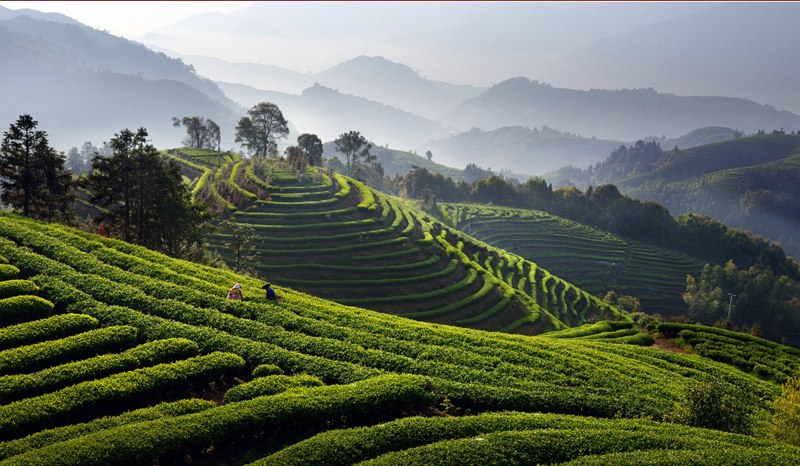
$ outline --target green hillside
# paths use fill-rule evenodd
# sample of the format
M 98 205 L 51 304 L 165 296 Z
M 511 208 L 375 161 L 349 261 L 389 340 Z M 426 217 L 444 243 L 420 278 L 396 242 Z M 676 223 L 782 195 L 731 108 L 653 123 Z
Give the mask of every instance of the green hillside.
M 677 182 L 723 170 L 750 167 L 780 160 L 800 154 L 800 136 L 786 135 L 765 135 L 734 139 L 719 143 L 700 146 L 676 152 L 666 152 L 653 171 L 630 177 L 617 183 L 620 189 L 639 187 L 647 181 L 660 181 L 667 184 Z
M 619 311 L 578 288 L 552 275 L 532 262 L 483 243 L 450 228 L 398 199 L 370 189 L 360 182 L 337 174 L 333 178 L 314 167 L 308 167 L 304 173 L 298 175 L 280 161 L 234 161 L 219 169 L 206 169 L 193 188 L 198 197 L 212 201 L 220 212 L 229 217 L 234 227 L 250 226 L 258 237 L 252 250 L 260 256 L 253 265 L 256 273 L 267 280 L 341 303 L 425 321 L 496 331 L 533 334 L 579 325 L 591 319 L 622 319 Z M 222 230 L 210 236 L 210 243 L 231 266 L 236 266 L 236 257 L 228 244 L 234 244 L 232 231 Z
M 393 149 L 387 147 L 373 146 L 369 153 L 377 157 L 377 161 L 383 166 L 385 175 L 392 177 L 399 175 L 405 175 L 411 169 L 413 165 L 420 167 L 425 168 L 434 173 L 440 173 L 446 177 L 451 177 L 455 180 L 459 180 L 463 179 L 462 170 L 440 164 L 433 160 L 429 161 L 425 156 L 418 155 L 411 152 Z M 329 158 L 337 157 L 341 159 L 341 154 L 336 151 L 333 142 L 328 142 L 323 145 L 324 149 L 324 157 Z M 433 159 L 437 158 L 435 153 Z
M 684 135 L 674 139 L 669 139 L 658 141 L 663 148 L 669 149 L 677 146 L 680 149 L 686 149 L 702 145 L 717 143 L 733 139 L 737 136 L 736 130 L 730 128 L 715 126 L 710 126 L 696 129 Z
M 718 218 L 730 226 L 749 231 L 780 243 L 787 254 L 793 257 L 800 257 L 800 213 L 798 206 L 797 180 L 800 175 L 800 136 L 774 134 L 742 138 L 680 151 L 663 152 L 658 169 L 620 181 L 617 186 L 626 194 L 642 199 L 653 199 L 663 204 L 675 215 L 691 212 Z
M 457 221 L 459 230 L 495 247 L 503 249 L 532 261 L 592 294 L 604 293 L 612 289 L 619 295 L 630 295 L 640 299 L 644 311 L 649 313 L 678 314 L 686 313 L 681 295 L 686 291 L 686 275 L 698 276 L 705 262 L 685 255 L 630 240 L 543 212 L 500 207 L 490 207 L 459 204 L 446 204 L 449 210 Z
M 777 386 L 715 361 L 648 348 L 569 338 L 528 337 L 435 325 L 341 305 L 280 287 L 283 303 L 268 302 L 257 293 L 262 281 L 168 257 L 140 247 L 67 228 L 2 213 L 0 220 L 0 409 L 0 465 L 101 465 L 182 464 L 206 461 L 210 464 L 353 464 L 521 464 L 578 462 L 589 464 L 798 464 L 800 449 L 750 437 L 633 418 L 646 415 L 660 421 L 684 396 L 686 383 L 712 375 L 768 402 L 779 393 Z M 246 295 L 242 303 L 223 299 L 232 283 L 241 283 Z M 413 417 L 438 406 L 455 417 Z M 465 410 L 480 416 L 457 416 Z

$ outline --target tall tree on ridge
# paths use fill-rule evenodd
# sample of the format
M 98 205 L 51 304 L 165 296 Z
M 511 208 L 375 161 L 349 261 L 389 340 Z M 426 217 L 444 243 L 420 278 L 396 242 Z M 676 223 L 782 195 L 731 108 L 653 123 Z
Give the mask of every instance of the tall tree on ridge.
M 365 163 L 373 162 L 378 158 L 369 152 L 372 146 L 360 132 L 354 131 L 341 134 L 334 142 L 336 150 L 344 155 L 346 160 L 345 167 L 348 175 L 352 175 L 354 167 L 361 161 Z
M 287 122 L 277 105 L 267 102 L 261 102 L 247 111 L 249 117 L 242 117 L 236 127 L 235 141 L 244 143 L 248 150 L 255 153 L 256 157 L 260 155 L 267 156 L 270 148 L 277 148 L 277 140 L 288 137 L 289 131 Z
M 322 166 L 322 157 L 324 149 L 323 144 L 317 135 L 313 134 L 305 133 L 297 137 L 298 146 L 302 148 L 309 166 Z
M 1 201 L 24 215 L 49 221 L 57 219 L 68 223 L 72 217 L 72 207 L 75 197 L 75 183 L 72 179 L 71 172 L 65 168 L 66 156 L 49 147 L 46 132 L 37 130 L 38 123 L 28 114 L 22 114 L 15 123 L 10 125 L 9 131 L 5 132 L 0 151 L 0 189 L 2 189 Z

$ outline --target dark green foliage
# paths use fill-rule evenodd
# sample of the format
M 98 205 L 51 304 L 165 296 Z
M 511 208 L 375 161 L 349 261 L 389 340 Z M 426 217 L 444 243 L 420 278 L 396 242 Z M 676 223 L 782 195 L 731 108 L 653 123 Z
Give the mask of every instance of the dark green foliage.
M 725 263 L 732 259 L 740 268 L 747 268 L 761 261 L 762 254 L 768 258 L 776 275 L 787 274 L 800 277 L 800 266 L 788 259 L 779 245 L 726 225 L 710 217 L 688 214 L 679 216 L 676 221 L 665 206 L 654 201 L 641 201 L 624 194 L 615 185 L 607 184 L 582 191 L 575 187 L 554 189 L 541 179 L 533 178 L 514 186 L 497 176 L 481 179 L 472 184 L 456 185 L 451 179 L 429 174 L 425 169 L 411 170 L 403 183 L 406 195 L 418 199 L 425 188 L 430 188 L 439 202 L 482 203 L 541 210 L 589 225 L 617 235 L 696 256 L 712 262 Z
M 320 139 L 314 134 L 305 133 L 297 137 L 298 146 L 301 147 L 309 165 L 314 166 L 322 166 L 323 145 Z
M 0 350 L 21 346 L 48 340 L 62 338 L 88 331 L 97 327 L 98 321 L 90 316 L 75 314 L 65 314 L 3 328 L 0 328 Z
M 0 438 L 17 438 L 59 420 L 69 419 L 69 416 L 90 409 L 109 409 L 131 397 L 182 385 L 189 381 L 206 379 L 237 372 L 244 366 L 244 361 L 238 356 L 225 353 L 211 353 L 211 354 L 169 364 L 160 365 L 117 374 L 101 379 L 80 383 L 53 393 L 25 399 L 6 405 L 0 406 Z
M 627 452 L 640 454 L 639 458 L 658 457 L 661 450 L 702 450 L 723 449 L 732 451 L 722 457 L 746 455 L 752 459 L 748 447 L 739 447 L 737 439 L 725 441 L 705 440 L 699 432 L 691 436 L 660 430 L 629 431 L 585 428 L 581 429 L 512 431 L 482 434 L 468 438 L 442 441 L 406 450 L 386 454 L 360 464 L 364 466 L 390 465 L 451 466 L 470 464 L 492 466 L 515 464 L 552 464 L 570 461 L 578 458 Z M 774 458 L 784 464 L 791 464 L 784 455 L 791 455 L 793 462 L 800 458 L 797 451 L 775 446 L 761 457 Z M 650 451 L 651 455 L 643 455 L 639 451 Z
M 706 265 L 698 278 L 688 277 L 684 300 L 688 304 L 690 316 L 707 325 L 727 316 L 730 310 L 731 322 L 735 325 L 754 325 L 759 322 L 767 337 L 777 342 L 782 335 L 795 333 L 800 326 L 800 283 L 788 277 L 774 274 L 765 256 L 762 262 L 746 270 L 740 270 L 730 261 L 723 267 Z M 736 295 L 731 298 L 730 293 Z
M 205 234 L 209 231 L 208 222 L 213 218 L 205 206 L 194 202 L 188 189 L 183 182 L 180 165 L 173 159 L 164 159 L 152 145 L 147 143 L 147 131 L 141 127 L 135 134 L 126 128 L 109 141 L 114 154 L 108 157 L 97 155 L 92 162 L 93 171 L 88 178 L 92 189 L 91 202 L 108 209 L 94 219 L 99 222 L 110 222 L 109 230 L 114 236 L 172 256 L 196 260 L 204 256 Z
M 601 334 L 621 330 L 632 329 L 634 323 L 628 322 L 601 321 L 595 324 L 585 324 L 579 327 L 555 332 L 550 332 L 542 335 L 542 337 L 549 338 L 577 338 Z
M 7 350 L 0 352 L 0 375 L 19 373 L 25 371 L 29 372 L 70 361 L 117 350 L 135 345 L 137 329 L 129 326 L 116 326 L 93 330 L 59 340 L 49 341 Z
M 355 170 L 360 165 L 365 165 L 374 163 L 377 157 L 369 153 L 372 146 L 365 137 L 361 135 L 359 131 L 350 131 L 342 134 L 334 141 L 335 150 L 345 156 L 345 173 L 350 176 L 355 175 Z
M 118 427 L 18 456 L 7 461 L 7 465 L 46 465 L 50 466 L 72 464 L 78 461 L 84 466 L 113 464 L 118 465 L 137 465 L 149 463 L 166 454 L 174 455 L 189 450 L 199 450 L 237 440 L 244 435 L 252 435 L 290 425 L 297 428 L 325 425 L 344 416 L 354 420 L 376 419 L 383 415 L 395 415 L 401 411 L 432 402 L 425 378 L 403 375 L 387 375 L 349 385 L 315 387 L 269 397 L 262 397 L 238 403 L 233 403 L 195 414 Z
M 107 354 L 60 365 L 29 374 L 12 375 L 0 377 L 0 402 L 5 403 L 24 397 L 28 397 L 62 388 L 69 385 L 147 366 L 164 363 L 197 355 L 198 347 L 196 343 L 185 339 L 174 338 L 146 343 L 121 353 Z
M 739 383 L 762 398 L 775 396 L 775 386 L 713 361 L 629 345 L 614 345 L 601 341 L 581 341 L 535 338 L 428 324 L 343 306 L 282 288 L 283 304 L 268 303 L 259 297 L 235 304 L 223 300 L 231 284 L 240 282 L 245 290 L 258 290 L 263 281 L 166 257 L 136 246 L 14 216 L 0 216 L 0 252 L 40 287 L 40 295 L 55 302 L 59 310 L 89 314 L 107 326 L 128 325 L 136 328 L 140 341 L 182 337 L 196 342 L 203 352 L 223 351 L 238 354 L 249 367 L 270 363 L 291 374 L 309 374 L 331 384 L 364 381 L 354 385 L 292 390 L 283 394 L 230 404 L 196 415 L 108 430 L 17 457 L 14 464 L 59 464 L 59 455 L 79 463 L 149 464 L 182 461 L 185 455 L 214 462 L 209 452 L 258 436 L 267 442 L 276 427 L 287 433 L 390 420 L 401 412 L 415 412 L 417 402 L 429 406 L 448 400 L 453 407 L 474 412 L 510 409 L 602 416 L 663 416 L 682 398 L 686 380 L 717 372 L 726 381 Z M 502 280 L 504 290 L 515 290 L 505 282 L 531 276 L 530 263 L 490 248 L 497 256 L 479 257 L 458 233 L 436 231 L 424 216 L 419 223 L 437 244 L 448 243 L 442 261 L 476 262 L 481 269 L 480 279 Z M 46 425 L 80 417 L 85 419 L 152 399 L 186 383 L 178 380 L 172 385 L 126 391 L 113 401 L 104 400 L 40 421 Z M 402 403 L 405 391 L 397 383 L 384 390 L 376 384 L 387 372 L 404 373 L 403 380 L 411 380 L 417 401 Z M 109 376 L 101 381 L 126 380 L 138 384 L 147 368 Z M 40 397 L 63 398 L 77 387 L 101 388 L 86 381 Z M 623 446 L 629 440 L 605 424 L 599 430 Z M 551 299 L 565 299 L 553 276 L 547 288 Z M 305 396 L 310 393 L 346 392 L 332 402 L 332 397 Z M 32 418 L 21 423 L 32 431 L 42 426 Z M 0 406 L 0 421 L 28 409 L 6 413 Z M 571 315 L 573 311 L 567 304 L 558 312 Z M 669 441 L 690 435 L 669 434 Z M 428 382 L 434 394 L 423 394 Z M 666 424 L 667 429 L 685 428 Z M 209 376 L 197 376 L 206 383 Z
M 117 416 L 102 417 L 86 423 L 80 423 L 41 431 L 20 439 L 0 443 L 0 460 L 1 460 L 33 450 L 45 447 L 96 432 L 125 425 L 154 420 L 165 417 L 180 416 L 198 412 L 212 408 L 216 406 L 214 402 L 197 399 L 186 399 L 175 402 L 158 404 L 154 406 L 127 412 Z
M 322 380 L 315 377 L 304 374 L 291 376 L 277 375 L 271 375 L 257 378 L 250 382 L 229 389 L 224 398 L 225 403 L 237 402 L 247 400 L 261 396 L 268 396 L 275 395 L 294 388 L 303 387 L 323 386 Z
M 673 421 L 681 424 L 742 434 L 751 434 L 755 426 L 754 415 L 760 403 L 756 396 L 743 387 L 716 379 L 709 379 L 702 381 L 693 380 L 687 384 L 685 401 L 677 406 Z
M 260 102 L 247 111 L 249 116 L 242 117 L 236 127 L 235 142 L 241 142 L 256 157 L 265 157 L 270 154 L 270 150 L 277 151 L 277 139 L 286 138 L 289 134 L 287 122 L 277 105 L 267 102 Z
M 74 215 L 72 205 L 76 198 L 76 184 L 72 178 L 72 173 L 65 168 L 66 157 L 49 146 L 46 132 L 36 130 L 38 123 L 29 114 L 24 114 L 5 132 L 0 151 L 0 201 L 25 215 L 48 221 L 70 222 Z
M 33 282 L 26 280 L 6 280 L 4 281 L 0 281 L 0 299 L 3 299 L 20 295 L 34 294 L 38 289 Z
M 11 280 L 17 277 L 19 273 L 19 269 L 18 269 L 12 265 L 8 264 L 0 264 L 0 280 Z
M 254 369 L 251 374 L 253 378 L 275 375 L 283 375 L 284 371 L 279 367 L 274 365 L 268 364 L 261 364 Z
M 39 317 L 49 315 L 52 311 L 54 306 L 51 302 L 36 296 L 22 295 L 24 296 L 16 296 L 0 300 L 0 322 L 21 317 Z
M 697 354 L 717 361 L 736 366 L 745 371 L 755 371 L 759 376 L 771 378 L 780 383 L 786 382 L 787 378 L 795 375 L 800 369 L 800 350 L 770 341 L 751 335 L 718 328 L 683 324 L 662 323 L 657 326 L 659 332 L 668 336 L 674 336 L 679 335 L 693 347 Z
M 621 440 L 628 434 L 638 431 L 655 440 L 672 438 L 673 442 L 680 442 L 680 437 L 689 437 L 693 443 L 713 442 L 729 451 L 733 448 L 752 455 L 768 442 L 719 432 L 706 431 L 639 420 L 606 420 L 565 415 L 517 413 L 510 412 L 485 414 L 467 417 L 427 418 L 416 417 L 401 419 L 377 426 L 325 432 L 286 448 L 279 452 L 255 462 L 250 466 L 297 466 L 311 464 L 322 466 L 348 466 L 393 452 L 398 452 L 377 463 L 387 462 L 402 456 L 420 454 L 413 448 L 430 445 L 433 449 L 438 441 L 464 439 L 494 450 L 486 434 L 506 432 L 538 432 L 539 436 L 570 437 L 587 433 L 595 440 L 597 432 L 605 430 L 608 436 Z M 457 448 L 450 452 L 441 452 L 454 461 L 458 458 L 466 464 L 476 464 L 486 457 L 480 454 L 461 456 Z M 659 460 L 662 451 L 656 445 L 643 447 L 642 458 L 648 459 L 641 465 Z M 767 458 L 774 457 L 777 452 L 786 452 L 794 459 L 798 453 L 790 448 L 774 446 Z M 595 445 L 586 443 L 576 447 L 575 451 L 567 454 L 577 455 L 586 454 L 584 448 L 593 449 Z M 502 462 L 502 456 L 495 458 L 495 451 L 489 461 Z M 524 463 L 504 463 L 505 464 L 536 464 L 529 457 Z M 547 443 L 540 448 L 545 451 L 551 446 Z M 591 455 L 583 458 L 590 460 L 597 456 Z M 729 453 L 724 457 L 729 458 L 735 454 Z M 432 464 L 437 464 L 438 459 L 432 459 Z

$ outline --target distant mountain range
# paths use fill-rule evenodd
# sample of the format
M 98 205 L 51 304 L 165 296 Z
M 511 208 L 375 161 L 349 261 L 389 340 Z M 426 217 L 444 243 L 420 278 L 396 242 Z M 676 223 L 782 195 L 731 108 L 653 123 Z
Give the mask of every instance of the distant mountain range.
M 762 129 L 769 131 L 783 127 L 789 130 L 800 129 L 800 116 L 739 98 L 683 96 L 659 93 L 653 89 L 593 90 L 585 91 L 557 88 L 521 77 L 502 82 L 478 97 L 466 101 L 446 115 L 444 122 L 460 128 L 481 127 L 487 130 L 518 125 L 534 128 L 544 125 L 588 137 L 634 140 L 651 135 L 663 135 L 675 137 L 701 127 L 720 126 L 742 129 L 749 133 Z
M 488 89 L 457 85 L 425 79 L 408 66 L 390 61 L 382 57 L 359 56 L 316 74 L 305 74 L 271 65 L 251 63 L 230 63 L 219 59 L 202 56 L 186 56 L 155 46 L 150 46 L 155 50 L 162 51 L 168 55 L 192 64 L 198 73 L 215 81 L 243 84 L 257 89 L 277 91 L 292 94 L 298 94 L 315 83 L 335 89 L 344 94 L 350 94 L 392 106 L 425 118 L 439 120 L 448 112 L 465 100 L 479 95 Z
M 547 128 L 535 129 L 519 126 L 510 126 L 488 131 L 476 127 L 472 130 L 426 144 L 424 149 L 432 151 L 435 160 L 441 163 L 462 168 L 471 162 L 483 168 L 490 168 L 494 171 L 505 169 L 530 175 L 539 175 L 563 166 L 566 161 L 576 166 L 585 167 L 605 158 L 614 149 L 626 142 L 620 141 L 578 137 Z
M 272 102 L 280 107 L 285 117 L 292 122 L 300 132 L 308 132 L 316 134 L 324 141 L 330 141 L 336 138 L 339 134 L 350 131 L 359 131 L 367 138 L 382 146 L 387 144 L 395 148 L 416 148 L 424 141 L 443 137 L 451 131 L 437 122 L 423 118 L 399 109 L 363 98 L 343 93 L 316 83 L 298 95 L 256 89 L 245 85 L 216 82 L 225 93 L 245 107 L 250 107 L 262 101 Z
M 5 128 L 23 113 L 30 113 L 40 124 L 39 129 L 49 132 L 51 144 L 63 150 L 90 140 L 97 144 L 108 140 L 123 128 L 146 127 L 156 145 L 177 146 L 183 137 L 182 130 L 172 127 L 170 116 L 201 115 L 215 120 L 231 140 L 239 107 L 208 79 L 198 76 L 190 66 L 131 41 L 64 19 L 63 15 L 38 14 L 36 19 L 29 16 L 11 16 L 10 10 L 4 9 L 0 27 L 0 125 Z
M 628 88 L 651 87 L 667 92 L 683 95 L 709 95 L 738 96 L 800 114 L 800 93 L 795 91 L 797 79 L 800 75 L 800 29 L 797 24 L 800 13 L 800 2 L 725 2 L 685 15 L 640 26 L 577 48 L 554 63 L 552 69 L 537 77 L 566 87 L 581 88 Z
M 87 139 L 99 144 L 124 127 L 146 126 L 157 145 L 178 146 L 183 134 L 168 121 L 171 116 L 199 115 L 214 119 L 223 127 L 223 142 L 232 146 L 234 127 L 245 109 L 263 100 L 276 103 L 299 132 L 312 132 L 329 142 L 344 131 L 359 131 L 379 146 L 421 152 L 432 150 L 435 162 L 461 168 L 470 163 L 527 174 L 543 174 L 563 166 L 586 167 L 605 158 L 614 148 L 640 139 L 659 140 L 663 149 L 684 148 L 731 138 L 733 129 L 751 133 L 761 129 L 800 130 L 800 116 L 741 98 L 685 96 L 661 93 L 652 89 L 586 90 L 558 88 L 522 77 L 509 79 L 487 89 L 428 80 L 410 67 L 379 56 L 358 56 L 314 75 L 255 63 L 234 64 L 208 57 L 180 56 L 164 49 L 155 52 L 138 43 L 85 26 L 63 15 L 0 8 L 0 75 L 4 84 L 0 92 L 0 124 L 7 125 L 23 113 L 31 113 L 60 147 L 78 146 Z M 213 19 L 209 16 L 187 22 L 195 28 Z M 465 18 L 481 9 L 470 5 Z M 716 8 L 689 11 L 696 16 Z M 275 8 L 260 5 L 259 14 Z M 342 34 L 331 29 L 328 34 L 338 37 Z M 703 133 L 690 133 L 698 128 L 705 128 Z

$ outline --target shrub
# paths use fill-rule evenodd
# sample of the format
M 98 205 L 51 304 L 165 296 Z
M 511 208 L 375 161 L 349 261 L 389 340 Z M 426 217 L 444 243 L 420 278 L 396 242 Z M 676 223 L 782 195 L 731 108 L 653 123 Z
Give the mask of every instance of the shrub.
M 185 339 L 174 338 L 149 342 L 121 353 L 108 354 L 60 365 L 29 374 L 22 374 L 0 377 L 0 402 L 4 404 L 19 398 L 34 396 L 43 392 L 56 390 L 69 385 L 147 366 L 169 362 L 197 355 L 198 347 L 196 343 Z
M 256 378 L 274 375 L 283 375 L 284 371 L 279 367 L 275 365 L 269 364 L 261 364 L 255 368 L 252 372 L 252 377 Z
M 225 403 L 237 402 L 247 400 L 261 396 L 269 396 L 284 392 L 292 388 L 322 386 L 323 382 L 319 378 L 303 374 L 293 376 L 277 375 L 273 375 L 257 378 L 250 382 L 233 387 L 225 394 L 224 399 Z
M 800 446 L 800 377 L 791 377 L 782 385 L 782 393 L 774 402 L 774 413 L 771 419 L 766 426 L 766 431 L 769 437 L 774 440 L 786 443 L 795 446 Z
M 20 272 L 18 268 L 8 264 L 0 264 L 0 280 L 10 280 L 16 278 L 19 273 Z
M 10 374 L 22 372 L 31 372 L 42 368 L 104 353 L 117 351 L 122 348 L 133 346 L 135 342 L 137 330 L 129 326 L 116 326 L 93 330 L 59 340 L 49 341 L 7 350 L 0 352 L 0 374 Z
M 75 424 L 67 426 L 44 430 L 20 439 L 0 443 L 0 460 L 54 444 L 103 430 L 135 423 L 149 421 L 166 417 L 179 416 L 199 412 L 216 406 L 215 402 L 197 399 L 186 399 L 175 402 L 165 403 L 124 413 L 118 416 L 109 416 L 96 419 L 86 423 Z
M 742 434 L 748 434 L 752 432 L 755 421 L 754 417 L 759 403 L 755 396 L 744 387 L 739 386 L 716 379 L 709 379 L 704 381 L 692 380 L 688 382 L 684 402 L 676 405 L 676 411 L 671 418 L 674 422 L 694 427 L 700 427 Z
M 0 350 L 12 348 L 23 345 L 28 345 L 46 340 L 62 338 L 88 331 L 97 327 L 98 321 L 90 316 L 75 314 L 65 314 L 12 326 L 0 329 Z
M 211 354 L 169 364 L 160 365 L 117 374 L 101 379 L 85 382 L 65 388 L 57 392 L 22 400 L 6 405 L 0 406 L 0 438 L 18 437 L 59 420 L 69 419 L 70 416 L 88 409 L 97 410 L 117 406 L 129 397 L 150 393 L 173 386 L 185 384 L 189 381 L 219 376 L 240 370 L 244 365 L 243 359 L 238 356 L 227 353 L 211 353 Z
M 23 295 L 24 296 L 17 296 L 0 300 L 0 321 L 4 321 L 26 317 L 31 317 L 49 315 L 54 308 L 54 304 L 39 297 Z
M 35 293 L 38 289 L 33 282 L 26 280 L 7 280 L 5 281 L 0 281 L 0 299 L 5 299 L 11 297 L 22 295 L 27 295 Z
M 128 425 L 103 431 L 14 457 L 7 461 L 7 465 L 54 465 L 79 464 L 84 466 L 113 464 L 120 465 L 155 464 L 160 456 L 185 451 L 190 448 L 200 450 L 268 430 L 288 425 L 298 428 L 326 425 L 339 420 L 344 416 L 359 419 L 375 419 L 432 402 L 426 378 L 404 375 L 387 375 L 344 386 L 327 386 L 302 389 L 270 397 L 261 397 L 237 403 L 232 403 L 196 414 Z

